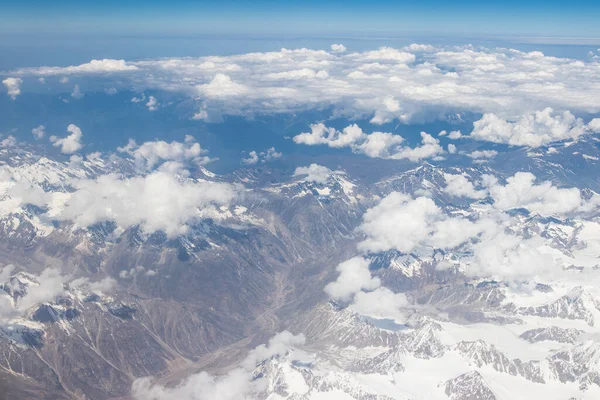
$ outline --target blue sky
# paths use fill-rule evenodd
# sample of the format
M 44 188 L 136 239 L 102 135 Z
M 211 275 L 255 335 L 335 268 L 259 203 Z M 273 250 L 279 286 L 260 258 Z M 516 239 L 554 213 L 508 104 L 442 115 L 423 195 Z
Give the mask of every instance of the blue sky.
M 258 0 L 251 2 L 229 0 L 209 1 L 173 0 L 79 1 L 69 0 L 55 1 L 31 0 L 9 1 L 0 1 L 0 33 L 7 34 L 66 33 L 156 35 L 339 35 L 400 35 L 411 34 L 464 36 L 471 35 L 600 37 L 600 27 L 596 19 L 600 13 L 600 2 L 590 1 L 488 1 L 488 2 L 464 0 L 451 2 L 438 0 L 414 1 L 375 0 L 371 1 L 288 1 Z

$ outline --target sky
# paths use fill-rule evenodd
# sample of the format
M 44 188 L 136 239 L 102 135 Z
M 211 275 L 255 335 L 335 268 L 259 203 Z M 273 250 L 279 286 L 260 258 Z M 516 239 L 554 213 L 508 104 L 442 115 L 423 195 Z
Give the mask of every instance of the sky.
M 568 37 L 589 38 L 600 37 L 600 25 L 596 22 L 600 11 L 600 2 L 581 0 L 568 2 L 532 0 L 479 1 L 463 0 L 450 2 L 441 0 L 409 1 L 376 0 L 370 1 L 317 1 L 313 0 L 293 1 L 258 0 L 250 2 L 231 0 L 209 1 L 173 0 L 78 1 L 72 0 L 47 1 L 38 0 L 2 0 L 0 4 L 0 34 L 3 41 L 10 40 L 9 35 L 36 35 L 43 34 L 62 35 L 78 34 L 163 36 L 168 35 L 232 35 L 277 36 L 288 35 L 339 36 L 434 35 L 476 36 L 480 35 L 505 36 Z

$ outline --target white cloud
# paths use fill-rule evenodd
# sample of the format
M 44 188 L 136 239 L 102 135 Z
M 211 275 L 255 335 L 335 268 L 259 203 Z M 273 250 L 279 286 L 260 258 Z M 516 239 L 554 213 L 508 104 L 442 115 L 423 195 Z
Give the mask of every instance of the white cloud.
M 513 176 L 508 178 L 506 186 L 499 184 L 495 178 L 487 176 L 485 183 L 488 187 L 489 192 L 494 201 L 494 207 L 503 210 L 514 208 L 525 208 L 533 212 L 539 213 L 543 215 L 562 214 L 576 211 L 583 206 L 583 200 L 579 189 L 575 188 L 558 188 L 548 181 L 535 185 L 536 176 L 528 172 L 518 172 Z
M 343 44 L 332 44 L 330 47 L 332 52 L 335 53 L 342 53 L 346 52 L 347 49 L 346 48 Z
M 355 257 L 337 265 L 336 270 L 340 273 L 336 280 L 330 283 L 325 287 L 325 291 L 331 299 L 338 301 L 347 302 L 351 301 L 355 294 L 363 290 L 373 290 L 379 287 L 381 283 L 379 278 L 371 276 L 369 268 L 369 261 L 361 257 Z
M 449 218 L 430 198 L 420 197 L 414 199 L 409 195 L 393 192 L 384 198 L 374 207 L 368 210 L 363 216 L 363 223 L 359 226 L 358 231 L 366 234 L 366 239 L 357 245 L 360 251 L 377 252 L 386 251 L 394 249 L 404 253 L 408 253 L 421 246 L 445 249 L 455 247 L 481 232 L 484 228 L 484 223 L 475 223 L 463 218 Z
M 143 170 L 150 171 L 162 163 L 168 161 L 176 162 L 182 165 L 191 162 L 196 165 L 205 165 L 213 160 L 205 154 L 208 152 L 199 145 L 192 136 L 188 135 L 184 143 L 173 141 L 169 143 L 161 140 L 145 142 L 138 146 L 134 140 L 130 139 L 127 146 L 119 147 L 117 151 L 128 154 L 134 157 L 137 167 Z
M 302 334 L 294 335 L 287 331 L 283 331 L 270 339 L 267 345 L 261 345 L 250 351 L 246 358 L 241 362 L 239 366 L 220 376 L 216 376 L 203 372 L 190 376 L 178 385 L 173 387 L 169 387 L 158 385 L 152 385 L 151 378 L 138 379 L 133 382 L 132 391 L 134 399 L 147 400 L 169 400 L 173 399 L 184 400 L 232 400 L 257 398 L 259 392 L 266 388 L 267 383 L 264 377 L 255 377 L 253 372 L 258 362 L 277 356 L 283 356 L 289 353 L 290 361 L 295 361 L 298 357 L 306 358 L 307 354 L 294 348 L 305 344 L 305 338 Z
M 83 228 L 103 221 L 115 221 L 120 227 L 127 228 L 138 224 L 144 232 L 164 231 L 170 238 L 186 233 L 190 221 L 210 216 L 215 212 L 216 206 L 227 205 L 232 201 L 236 194 L 235 188 L 229 184 L 186 180 L 180 181 L 170 173 L 158 171 L 145 176 L 123 179 L 115 175 L 103 175 L 94 180 L 86 179 L 72 181 L 71 185 L 77 190 L 65 198 L 62 204 L 56 203 L 50 204 L 49 215 L 58 220 L 69 220 Z
M 445 179 L 448 185 L 442 190 L 451 195 L 461 197 L 467 197 L 475 199 L 479 199 L 487 197 L 487 190 L 476 190 L 472 182 L 470 182 L 464 175 L 459 175 L 445 174 Z
M 242 158 L 241 162 L 244 164 L 249 165 L 253 165 L 258 163 L 259 161 L 258 153 L 255 151 L 250 151 L 247 158 Z
M 299 144 L 312 145 L 326 144 L 328 146 L 334 148 L 348 147 L 354 144 L 358 141 L 366 138 L 367 135 L 356 124 L 350 125 L 345 128 L 341 132 L 333 128 L 328 128 L 322 123 L 317 123 L 310 126 L 312 132 L 301 133 L 293 138 L 294 142 Z
M 303 179 L 310 182 L 320 183 L 322 184 L 326 183 L 329 177 L 333 172 L 333 171 L 328 168 L 324 166 L 312 163 L 310 166 L 304 167 L 298 167 L 295 169 L 294 176 L 307 176 Z
M 67 126 L 67 131 L 71 133 L 71 134 L 63 138 L 59 138 L 55 136 L 51 136 L 50 140 L 55 147 L 60 147 L 62 153 L 67 154 L 72 154 L 76 152 L 82 148 L 81 142 L 83 135 L 81 130 L 77 125 L 71 124 Z
M 19 78 L 10 77 L 5 79 L 2 82 L 7 89 L 7 93 L 9 97 L 13 100 L 15 100 L 17 96 L 21 94 L 21 92 L 20 87 L 23 81 Z
M 457 151 L 457 147 L 453 144 L 448 144 L 448 153 L 453 154 L 455 154 Z
M 84 93 L 82 92 L 81 91 L 79 85 L 75 85 L 71 94 L 71 97 L 77 100 L 81 99 L 84 97 Z
M 25 295 L 12 302 L 5 301 L 4 295 L 0 300 L 0 321 L 4 318 L 13 318 L 22 315 L 29 309 L 38 304 L 46 302 L 54 301 L 56 297 L 64 292 L 64 284 L 68 281 L 69 277 L 61 274 L 61 271 L 57 268 L 48 267 L 43 270 L 40 275 L 35 277 L 27 287 Z M 4 284 L 8 282 L 15 269 L 13 265 L 8 265 L 0 269 L 0 284 Z
M 498 153 L 497 151 L 493 150 L 480 150 L 478 151 L 474 151 L 470 153 L 467 154 L 468 157 L 475 159 L 487 159 L 494 158 Z
M 263 162 L 268 162 L 276 160 L 281 158 L 283 154 L 281 152 L 277 152 L 275 148 L 276 147 L 271 147 L 264 152 L 259 153 L 263 158 Z
M 448 136 L 450 139 L 455 140 L 459 139 L 463 137 L 462 133 L 459 131 L 453 131 L 449 133 Z
M 421 145 L 414 148 L 406 147 L 402 147 L 388 157 L 392 159 L 407 159 L 414 162 L 427 158 L 431 158 L 444 153 L 443 149 L 439 143 L 439 140 L 430 135 L 425 132 L 421 132 L 422 142 L 421 140 Z
M 491 113 L 486 114 L 479 120 L 475 122 L 471 137 L 478 140 L 484 140 L 499 143 L 537 147 L 556 141 L 568 139 L 575 139 L 584 134 L 589 133 L 588 128 L 581 118 L 577 118 L 571 113 L 567 111 L 561 114 L 555 114 L 551 108 L 547 108 L 542 111 L 522 115 L 514 121 L 508 121 Z
M 370 157 L 374 157 L 385 158 L 390 156 L 390 152 L 395 150 L 404 140 L 401 136 L 383 132 L 374 132 L 367 136 L 364 142 L 356 147 L 360 152 L 365 154 Z
M 40 125 L 37 127 L 32 129 L 32 134 L 36 140 L 42 139 L 45 135 L 46 134 L 45 129 L 46 129 L 44 125 Z
M 370 134 L 366 134 L 358 125 L 354 124 L 348 126 L 341 131 L 327 127 L 322 123 L 311 125 L 311 132 L 301 133 L 293 137 L 294 143 L 309 145 L 326 145 L 333 148 L 337 148 L 350 147 L 354 153 L 364 154 L 370 157 L 397 159 L 408 159 L 412 161 L 418 161 L 425 158 L 430 158 L 445 152 L 439 143 L 439 140 L 430 135 L 425 132 L 421 132 L 421 145 L 414 148 L 401 146 L 404 140 L 401 136 L 390 133 L 382 132 L 374 132 Z
M 224 57 L 176 58 L 130 62 L 122 60 L 101 60 L 77 66 L 21 69 L 10 73 L 17 77 L 53 75 L 104 75 L 103 87 L 112 84 L 116 87 L 128 86 L 137 90 L 166 90 L 200 98 L 215 114 L 240 115 L 291 113 L 300 111 L 332 109 L 334 116 L 370 119 L 376 124 L 395 120 L 404 123 L 442 118 L 465 111 L 491 114 L 504 121 L 515 121 L 515 115 L 530 115 L 549 106 L 562 113 L 566 110 L 587 114 L 600 113 L 600 100 L 596 94 L 600 73 L 595 60 L 575 62 L 571 59 L 545 56 L 540 53 L 526 53 L 510 49 L 476 50 L 469 46 L 437 49 L 425 44 L 413 44 L 401 50 L 387 47 L 370 51 L 335 54 L 325 51 L 303 49 L 233 55 Z M 491 128 L 480 137 L 531 145 L 532 139 L 519 133 L 499 134 Z M 549 135 L 553 138 L 578 134 L 570 128 L 562 134 L 542 123 L 535 130 L 556 131 Z M 293 77 L 301 78 L 281 83 L 263 77 Z M 496 122 L 486 118 L 481 128 Z
M 146 104 L 146 108 L 147 107 L 149 111 L 154 111 L 158 109 L 159 103 L 157 99 L 153 96 L 149 96 L 148 101 Z
M 15 137 L 11 135 L 8 136 L 2 140 L 0 140 L 0 147 L 12 147 L 16 145 L 18 143 Z M 1 135 L 0 137 L 1 139 Z
M 247 86 L 234 82 L 228 74 L 218 73 L 214 77 L 210 83 L 196 86 L 196 89 L 200 95 L 204 95 L 208 97 L 219 98 L 236 97 L 248 94 L 250 90 Z
M 423 44 L 416 44 L 414 43 L 404 47 L 403 50 L 411 52 L 431 52 L 435 51 L 435 47 L 431 45 Z
M 18 74 L 25 75 L 38 75 L 42 76 L 61 75 L 73 75 L 96 74 L 108 74 L 139 70 L 136 66 L 123 60 L 105 59 L 101 60 L 92 60 L 88 63 L 82 64 L 77 66 L 59 67 L 49 67 L 27 68 L 23 68 L 16 71 Z M 67 77 L 61 78 L 61 83 L 69 82 Z
M 350 308 L 360 314 L 375 318 L 381 318 L 392 319 L 399 323 L 404 323 L 406 319 L 406 314 L 403 310 L 410 305 L 409 301 L 404 293 L 394 293 L 389 289 L 384 287 L 380 287 L 372 291 L 368 292 L 361 291 L 356 294 Z

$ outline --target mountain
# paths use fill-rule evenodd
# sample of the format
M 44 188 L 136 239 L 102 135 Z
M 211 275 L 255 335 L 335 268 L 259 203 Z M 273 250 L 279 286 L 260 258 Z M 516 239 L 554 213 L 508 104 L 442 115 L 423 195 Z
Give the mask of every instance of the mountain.
M 593 207 L 581 212 L 541 212 L 540 198 L 561 188 L 578 187 L 583 202 L 592 201 L 598 189 L 596 162 L 590 158 L 573 159 L 572 154 L 597 154 L 597 142 L 589 137 L 548 154 L 529 154 L 521 148 L 508 150 L 485 165 L 445 160 L 404 164 L 388 169 L 389 160 L 381 160 L 381 170 L 353 174 L 361 165 L 329 171 L 324 180 L 290 174 L 274 165 L 244 168 L 218 176 L 202 166 L 169 175 L 170 190 L 192 185 L 236 191 L 230 202 L 212 198 L 205 207 L 190 214 L 176 200 L 189 192 L 169 199 L 169 207 L 152 209 L 153 213 L 165 212 L 170 223 L 186 216 L 174 234 L 167 225 L 150 230 L 146 213 L 141 223 L 130 216 L 146 203 L 120 214 L 116 208 L 130 199 L 126 191 L 136 179 L 150 179 L 162 171 L 140 169 L 131 157 L 111 153 L 80 160 L 48 155 L 45 149 L 25 145 L 0 150 L 0 302 L 0 398 L 89 399 L 145 398 L 139 382 L 149 376 L 153 388 L 183 388 L 197 378 L 211 385 L 236 377 L 254 386 L 240 398 L 273 399 L 453 399 L 598 398 L 600 394 L 599 340 L 600 294 L 597 289 L 598 213 Z M 480 223 L 483 228 L 456 244 L 452 239 L 465 233 L 452 225 L 446 237 L 431 231 L 406 252 L 398 244 L 360 250 L 371 233 L 363 227 L 381 201 L 394 192 L 409 196 L 399 207 L 417 198 L 432 199 L 430 223 Z M 511 177 L 526 170 L 555 186 L 527 203 L 502 207 L 484 182 L 493 175 L 498 193 L 506 193 Z M 326 288 L 344 272 L 337 265 L 360 255 L 376 284 L 354 290 L 354 301 L 330 296 Z M 81 223 L 84 211 L 96 212 L 95 184 L 114 184 L 120 200 L 109 206 L 112 217 Z M 492 219 L 501 227 L 491 239 L 518 238 L 513 246 L 484 253 L 491 263 L 500 252 L 500 262 L 484 269 L 485 259 L 475 258 Z M 268 355 L 260 345 L 285 330 L 306 340 Z M 476 197 L 458 195 L 447 188 L 456 175 L 471 183 Z M 393 234 L 412 224 L 410 212 L 389 227 Z M 508 260 L 517 264 L 519 274 L 502 273 Z M 387 303 L 388 294 L 403 295 L 404 302 Z M 358 302 L 362 296 L 381 295 L 374 301 Z M 545 266 L 551 261 L 561 266 L 548 273 Z M 78 211 L 74 198 L 86 205 Z M 450 245 L 433 244 L 433 237 Z

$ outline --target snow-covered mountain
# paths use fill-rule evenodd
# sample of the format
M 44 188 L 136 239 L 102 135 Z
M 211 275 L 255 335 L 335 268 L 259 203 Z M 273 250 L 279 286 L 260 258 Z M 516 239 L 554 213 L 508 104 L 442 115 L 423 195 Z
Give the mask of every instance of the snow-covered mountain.
M 292 174 L 266 166 L 244 168 L 230 174 L 216 175 L 199 164 L 188 170 L 175 165 L 140 170 L 140 162 L 123 154 L 95 155 L 84 160 L 52 158 L 39 148 L 18 146 L 0 150 L 0 377 L 4 390 L 1 398 L 98 399 L 132 398 L 151 399 L 175 398 L 186 390 L 221 390 L 219 385 L 241 388 L 232 398 L 270 399 L 591 399 L 600 398 L 600 290 L 600 222 L 597 209 L 598 169 L 592 157 L 573 162 L 572 153 L 597 154 L 596 141 L 589 137 L 545 155 L 512 148 L 486 164 L 442 161 L 407 164 L 404 168 L 355 174 L 342 168 L 319 170 L 326 175 Z M 303 338 L 288 345 L 259 346 L 282 330 Z

